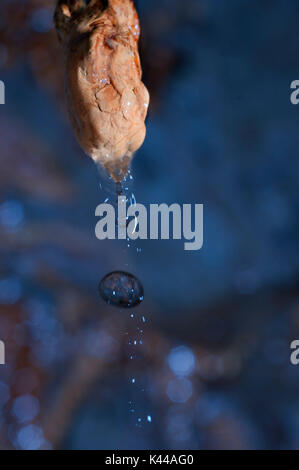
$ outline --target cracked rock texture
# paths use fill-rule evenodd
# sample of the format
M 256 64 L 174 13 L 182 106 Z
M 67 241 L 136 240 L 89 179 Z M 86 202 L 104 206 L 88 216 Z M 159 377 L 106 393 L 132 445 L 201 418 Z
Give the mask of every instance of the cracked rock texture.
M 86 153 L 96 162 L 101 164 L 113 178 L 117 182 L 121 181 L 127 173 L 132 156 L 142 146 L 146 132 L 145 121 L 149 103 L 149 94 L 141 79 L 142 74 L 138 49 L 140 28 L 138 16 L 132 0 L 94 0 L 87 2 L 80 0 L 60 0 L 57 5 L 55 15 L 55 23 L 59 39 L 64 48 L 66 64 L 66 89 L 68 106 L 73 127 L 79 142 Z

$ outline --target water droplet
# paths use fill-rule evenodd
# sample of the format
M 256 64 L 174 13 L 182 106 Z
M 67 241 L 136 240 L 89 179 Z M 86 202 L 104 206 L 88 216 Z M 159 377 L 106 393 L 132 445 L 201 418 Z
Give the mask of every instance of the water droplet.
M 135 378 L 132 378 L 131 383 L 134 384 L 135 384 L 136 380 Z
M 131 308 L 137 306 L 143 301 L 144 295 L 143 287 L 139 280 L 134 276 L 125 272 L 117 271 L 109 274 L 99 283 L 99 291 L 101 296 L 106 303 L 124 308 Z
M 133 192 L 130 198 L 130 205 L 135 207 L 137 205 L 136 200 L 134 193 Z
M 150 424 L 152 422 L 152 418 L 149 414 L 147 417 L 147 420 Z

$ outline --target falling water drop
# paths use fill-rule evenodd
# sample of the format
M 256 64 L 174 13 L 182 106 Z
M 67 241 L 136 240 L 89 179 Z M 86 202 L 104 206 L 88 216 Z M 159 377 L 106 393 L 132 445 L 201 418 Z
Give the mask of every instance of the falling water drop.
M 106 303 L 123 308 L 130 308 L 135 307 L 143 301 L 144 295 L 143 286 L 137 278 L 131 274 L 125 272 L 117 271 L 109 274 L 99 283 L 99 291 L 101 296 Z

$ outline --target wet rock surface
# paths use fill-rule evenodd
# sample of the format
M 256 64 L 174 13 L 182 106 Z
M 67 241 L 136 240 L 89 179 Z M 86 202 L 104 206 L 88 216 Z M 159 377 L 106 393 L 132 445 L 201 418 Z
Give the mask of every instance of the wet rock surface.
M 146 130 L 144 122 L 146 117 L 149 103 L 149 94 L 141 79 L 142 74 L 138 48 L 140 29 L 138 16 L 132 0 L 111 0 L 104 2 L 90 2 L 86 5 L 83 1 L 58 0 L 55 15 L 55 23 L 59 39 L 64 49 L 66 65 L 66 88 L 68 105 L 72 123 L 79 142 L 86 153 L 103 166 L 115 181 L 121 181 L 127 173 L 133 154 L 139 149 L 145 138 Z

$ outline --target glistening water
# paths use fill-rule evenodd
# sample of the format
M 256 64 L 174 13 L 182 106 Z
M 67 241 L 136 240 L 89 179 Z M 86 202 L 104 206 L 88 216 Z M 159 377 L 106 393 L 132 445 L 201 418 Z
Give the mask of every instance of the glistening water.
M 127 270 L 119 270 L 111 272 L 104 276 L 100 282 L 98 287 L 100 296 L 107 304 L 119 309 L 120 316 L 129 310 L 128 321 L 125 334 L 126 338 L 126 350 L 128 375 L 128 379 L 130 390 L 130 398 L 128 404 L 128 410 L 133 419 L 133 423 L 140 428 L 145 424 L 152 423 L 153 418 L 149 409 L 139 409 L 138 403 L 146 401 L 140 399 L 140 394 L 146 393 L 146 385 L 142 382 L 141 375 L 138 371 L 142 365 L 143 357 L 142 350 L 145 339 L 145 328 L 147 321 L 146 317 L 143 312 L 133 310 L 143 302 L 144 296 L 144 289 L 142 283 L 134 274 L 127 272 L 130 268 L 129 261 L 124 268 Z M 112 205 L 117 213 L 118 197 L 125 198 L 126 203 L 132 206 L 136 206 L 136 198 L 131 188 L 133 183 L 133 179 L 130 170 L 126 179 L 121 183 L 115 184 L 111 178 L 106 179 L 101 183 L 100 188 L 105 191 L 104 202 Z M 125 242 L 124 249 L 127 255 L 128 250 L 136 249 L 139 257 L 141 254 L 141 248 L 135 246 L 137 242 L 128 238 L 125 240 L 118 240 L 114 243 L 121 243 Z M 118 217 L 115 218 L 116 229 L 118 229 Z M 126 224 L 130 223 L 127 217 Z
M 115 271 L 105 276 L 99 284 L 99 291 L 101 296 L 106 303 L 112 305 L 122 308 L 132 308 L 137 306 L 143 301 L 144 295 L 143 287 L 141 283 L 134 275 L 121 271 Z

